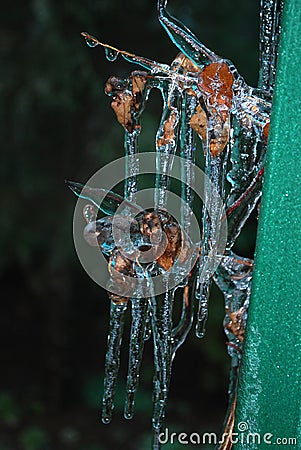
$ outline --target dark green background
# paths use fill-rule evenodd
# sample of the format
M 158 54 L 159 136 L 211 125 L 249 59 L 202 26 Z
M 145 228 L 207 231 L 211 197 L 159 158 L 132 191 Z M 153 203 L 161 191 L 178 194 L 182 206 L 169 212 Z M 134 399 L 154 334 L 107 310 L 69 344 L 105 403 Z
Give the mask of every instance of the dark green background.
M 99 168 L 123 154 L 123 131 L 116 119 L 102 88 L 110 75 L 126 76 L 135 68 L 121 58 L 112 64 L 106 60 L 101 49 L 88 49 L 80 35 L 80 31 L 87 31 L 104 41 L 161 62 L 171 63 L 177 51 L 157 21 L 155 0 L 89 0 L 84 2 L 78 0 L 36 1 L 6 2 L 1 9 L 0 51 L 1 55 L 1 219 L 1 297 L 0 338 L 1 342 L 0 403 L 0 450 L 59 450 L 148 449 L 151 429 L 152 347 L 148 343 L 143 365 L 135 419 L 129 422 L 122 418 L 122 411 L 127 360 L 127 337 L 124 343 L 115 414 L 111 425 L 105 426 L 99 420 L 106 335 L 108 325 L 109 303 L 106 294 L 86 275 L 77 258 L 72 241 L 72 218 L 75 199 L 63 183 L 65 178 L 84 182 Z M 222 326 L 223 300 L 215 289 L 212 296 L 206 337 L 201 342 L 191 334 L 185 346 L 180 349 L 175 361 L 166 423 L 170 430 L 188 432 L 219 431 L 226 406 L 227 380 L 229 365 Z M 215 52 L 232 60 L 248 83 L 255 85 L 257 80 L 259 6 L 255 0 L 185 0 L 170 0 L 170 10 L 184 21 Z M 153 149 L 154 134 L 159 120 L 160 108 L 155 97 L 144 114 L 141 150 Z M 254 222 L 240 240 L 239 251 L 244 255 L 252 255 L 254 243 Z

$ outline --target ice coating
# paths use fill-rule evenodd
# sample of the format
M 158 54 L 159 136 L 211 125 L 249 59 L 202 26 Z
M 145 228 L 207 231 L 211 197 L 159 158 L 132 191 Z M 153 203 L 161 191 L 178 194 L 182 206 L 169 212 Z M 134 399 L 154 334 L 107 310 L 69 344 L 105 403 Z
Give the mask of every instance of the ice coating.
M 147 299 L 142 298 L 140 299 L 131 299 L 132 307 L 132 324 L 131 324 L 129 356 L 128 373 L 127 379 L 126 396 L 124 412 L 124 416 L 128 419 L 132 418 L 134 413 L 134 409 L 135 395 L 137 390 L 139 378 L 139 371 L 142 359 L 145 335 L 146 331 L 146 324 L 148 313 L 148 303 Z
M 103 423 L 109 423 L 112 418 L 112 413 L 114 406 L 114 397 L 118 372 L 119 371 L 120 357 L 120 350 L 122 339 L 125 318 L 125 314 L 127 309 L 127 302 L 123 301 L 117 302 L 111 301 L 110 320 L 110 327 L 108 335 L 108 339 L 105 364 L 104 391 L 102 413 L 102 419 Z
M 283 8 L 283 0 L 276 0 L 272 1 L 268 0 L 261 0 L 260 19 L 260 34 L 259 38 L 260 62 L 259 80 L 258 84 L 261 89 L 268 92 L 273 92 L 275 80 L 277 59 L 281 25 L 281 20 Z
M 71 190 L 79 197 L 90 201 L 101 211 L 109 216 L 113 216 L 116 212 L 119 207 L 122 203 L 131 210 L 132 213 L 138 213 L 142 210 L 140 207 L 132 202 L 129 202 L 125 199 L 119 195 L 111 191 L 99 188 L 90 187 L 81 183 L 74 182 L 66 180 L 66 183 Z
M 79 196 L 88 200 L 108 216 L 98 220 L 92 205 L 86 205 L 83 213 L 86 220 L 85 237 L 89 245 L 98 245 L 107 256 L 112 276 L 120 275 L 121 295 L 109 294 L 111 301 L 110 327 L 107 348 L 102 418 L 105 423 L 111 421 L 125 313 L 130 302 L 132 318 L 125 409 L 125 418 L 132 418 L 145 340 L 152 334 L 154 349 L 154 403 L 153 422 L 154 434 L 153 449 L 159 449 L 158 435 L 165 414 L 173 357 L 191 329 L 195 310 L 197 336 L 204 337 L 208 310 L 211 279 L 204 279 L 204 271 L 211 259 L 221 262 L 212 278 L 225 296 L 225 316 L 224 325 L 231 362 L 229 405 L 225 421 L 225 432 L 231 431 L 234 424 L 237 382 L 251 289 L 253 261 L 234 254 L 232 248 L 245 223 L 257 204 L 261 194 L 279 38 L 283 0 L 261 0 L 260 45 L 260 69 L 258 89 L 248 86 L 231 61 L 220 57 L 207 47 L 184 25 L 167 12 L 167 0 L 157 0 L 158 19 L 180 53 L 170 65 L 159 63 L 102 43 L 86 32 L 82 34 L 90 47 L 103 46 L 108 60 L 113 61 L 120 55 L 128 61 L 143 67 L 143 71 L 134 71 L 127 79 L 109 78 L 104 92 L 112 98 L 111 105 L 125 133 L 126 175 L 123 198 L 113 193 L 69 182 L 69 187 Z M 220 206 L 216 201 L 209 183 L 204 186 L 205 198 L 202 210 L 198 212 L 202 227 L 202 240 L 200 244 L 199 257 L 189 276 L 175 289 L 168 288 L 168 272 L 173 266 L 178 254 L 177 245 L 183 245 L 183 234 L 165 210 L 166 194 L 170 186 L 170 175 L 174 155 L 179 154 L 182 158 L 181 175 L 182 179 L 181 194 L 183 201 L 180 213 L 183 229 L 189 233 L 193 200 L 193 186 L 194 174 L 188 162 L 194 162 L 197 136 L 202 142 L 205 172 L 226 206 L 226 213 L 223 217 Z M 138 142 L 141 129 L 141 118 L 152 88 L 160 89 L 163 101 L 161 120 L 156 136 L 157 167 L 156 188 L 153 211 L 144 212 L 135 204 L 138 187 Z M 140 214 L 131 232 L 131 240 L 138 249 L 151 247 L 150 236 L 156 225 L 165 233 L 169 248 L 161 257 L 154 260 L 152 264 L 144 265 L 128 259 L 121 253 L 112 236 L 112 218 L 123 201 L 128 202 L 127 206 L 132 213 Z M 166 276 L 166 293 L 148 298 L 129 298 L 122 286 L 122 277 L 125 273 L 137 278 L 147 278 L 151 294 L 153 276 L 160 273 Z M 219 254 L 215 237 L 219 233 L 219 224 L 227 219 L 228 226 L 226 254 Z M 176 289 L 182 290 L 182 313 L 179 323 L 173 324 L 172 316 Z M 231 442 L 226 442 L 219 449 L 231 448 Z M 171 246 L 171 235 L 175 242 Z
M 226 315 L 224 321 L 224 327 L 228 342 L 227 341 L 228 352 L 231 358 L 230 380 L 228 394 L 229 396 L 228 407 L 224 423 L 223 432 L 229 434 L 233 430 L 235 415 L 236 399 L 238 375 L 243 346 L 244 335 L 247 319 L 247 313 L 251 291 L 251 287 L 253 268 L 253 261 L 247 258 L 239 257 L 232 252 L 228 255 L 221 259 L 221 263 L 214 275 L 214 280 L 224 294 Z M 220 446 L 220 450 L 231 448 L 229 438 L 227 438 L 224 443 Z

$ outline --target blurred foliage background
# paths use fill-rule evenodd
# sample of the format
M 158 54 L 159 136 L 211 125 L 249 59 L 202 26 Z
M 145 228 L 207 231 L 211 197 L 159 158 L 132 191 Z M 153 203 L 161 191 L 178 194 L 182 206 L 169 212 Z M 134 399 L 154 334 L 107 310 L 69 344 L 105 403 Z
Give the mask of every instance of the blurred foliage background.
M 72 231 L 72 215 L 76 200 L 64 184 L 64 178 L 85 182 L 97 169 L 123 154 L 123 130 L 116 120 L 103 90 L 106 79 L 113 74 L 126 77 L 135 68 L 121 58 L 112 65 L 106 60 L 101 49 L 89 49 L 79 33 L 86 30 L 106 42 L 161 62 L 170 63 L 178 52 L 158 23 L 155 0 L 87 0 L 83 2 L 79 0 L 25 0 L 21 2 L 7 2 L 2 6 L 0 40 L 1 64 L 0 104 L 1 150 L 1 291 L 2 313 L 0 319 L 1 350 L 0 395 L 0 450 L 60 450 L 149 449 L 151 431 L 152 349 L 151 342 L 146 346 L 135 418 L 129 423 L 122 416 L 127 360 L 127 337 L 124 343 L 114 419 L 111 425 L 103 425 L 99 418 L 102 389 L 102 379 L 109 310 L 109 302 L 105 293 L 89 279 L 79 263 L 73 246 Z M 222 328 L 223 302 L 218 290 L 213 289 L 206 336 L 201 342 L 192 335 L 179 351 L 174 366 L 166 424 L 171 431 L 219 431 L 226 408 L 229 361 Z M 232 60 L 248 83 L 255 85 L 257 81 L 259 6 L 254 0 L 186 0 L 171 0 L 170 11 L 180 18 L 215 52 Z M 155 100 L 149 104 L 143 118 L 142 150 L 153 149 L 154 134 L 160 117 L 160 104 Z M 238 252 L 249 257 L 254 249 L 255 221 L 252 220 L 239 240 Z

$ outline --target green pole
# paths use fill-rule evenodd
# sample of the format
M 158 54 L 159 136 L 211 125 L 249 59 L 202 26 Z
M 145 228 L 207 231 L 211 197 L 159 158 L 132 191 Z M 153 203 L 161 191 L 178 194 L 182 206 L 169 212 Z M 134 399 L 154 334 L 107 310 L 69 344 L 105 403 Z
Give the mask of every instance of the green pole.
M 257 240 L 255 260 L 255 268 L 245 345 L 240 376 L 236 417 L 234 441 L 239 440 L 233 446 L 235 450 L 245 450 L 273 448 L 301 449 L 301 396 L 300 383 L 301 361 L 301 194 L 301 0 L 285 0 L 282 29 L 269 141 Z M 298 443 L 287 440 L 294 437 Z M 260 434 L 252 436 L 251 432 Z

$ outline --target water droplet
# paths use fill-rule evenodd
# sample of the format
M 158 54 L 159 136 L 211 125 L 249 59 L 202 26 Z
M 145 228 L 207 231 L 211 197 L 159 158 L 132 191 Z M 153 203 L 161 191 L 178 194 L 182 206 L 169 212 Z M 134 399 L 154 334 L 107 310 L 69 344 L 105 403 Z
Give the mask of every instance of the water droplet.
M 111 418 L 109 417 L 102 417 L 102 422 L 105 424 L 109 424 L 111 422 Z
M 120 53 L 116 50 L 106 47 L 105 48 L 105 54 L 107 59 L 111 62 L 115 61 L 117 58 L 119 54 Z
M 196 336 L 201 339 L 205 336 L 205 331 L 199 331 L 197 328 L 196 331 Z
M 130 412 L 124 412 L 124 415 L 125 419 L 130 420 L 132 419 L 134 415 L 132 411 Z
M 92 39 L 88 37 L 85 37 L 86 44 L 90 47 L 92 47 L 92 48 L 97 46 L 98 44 L 97 42 Z

